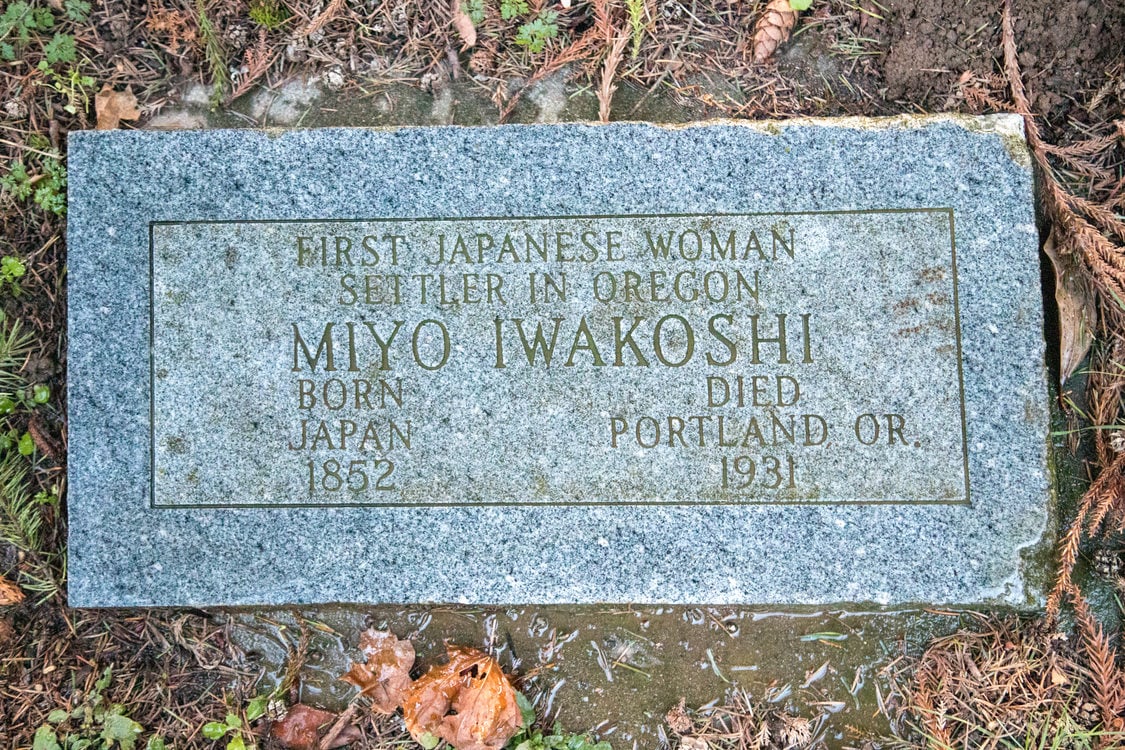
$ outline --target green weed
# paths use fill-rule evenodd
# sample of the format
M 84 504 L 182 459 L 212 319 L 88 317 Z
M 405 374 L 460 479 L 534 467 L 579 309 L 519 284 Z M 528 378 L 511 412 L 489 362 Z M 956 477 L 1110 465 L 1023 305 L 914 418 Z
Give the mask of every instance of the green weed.
M 49 8 L 37 8 L 23 0 L 18 0 L 9 4 L 0 17 L 0 59 L 11 61 L 15 60 L 21 48 L 31 40 L 33 33 L 44 31 L 53 27 L 56 20 Z
M 213 109 L 217 109 L 224 99 L 224 92 L 230 83 L 230 75 L 227 65 L 227 59 L 214 26 L 207 15 L 204 0 L 196 0 L 196 9 L 200 36 L 203 42 L 205 57 L 211 72 L 212 82 L 211 105 Z
M 3 290 L 5 286 L 9 287 L 13 295 L 17 295 L 22 291 L 18 281 L 26 274 L 26 266 L 17 256 L 5 256 L 0 259 L 0 290 Z
M 33 183 L 22 160 L 18 160 L 9 164 L 8 172 L 0 178 L 0 190 L 6 192 L 18 201 L 23 201 L 32 195 Z
M 613 750 L 608 742 L 595 742 L 589 736 L 569 733 L 565 733 L 557 723 L 548 735 L 542 729 L 534 727 L 536 716 L 535 710 L 531 703 L 523 693 L 517 691 L 516 698 L 521 713 L 522 729 L 505 745 L 505 750 Z
M 64 107 L 70 114 L 77 114 L 80 107 L 84 110 L 89 106 L 89 89 L 95 84 L 94 79 L 79 71 L 77 41 L 73 34 L 56 32 L 41 47 L 42 58 L 35 66 L 44 79 L 40 84 L 62 95 L 66 100 Z M 50 8 L 37 8 L 22 0 L 10 4 L 0 17 L 0 60 L 15 61 L 33 39 L 37 39 L 55 27 L 57 20 Z M 80 23 L 86 20 L 90 11 L 90 3 L 85 0 L 64 0 L 59 7 L 65 20 Z
M 790 8 L 795 11 L 803 11 L 808 10 L 812 3 L 812 0 L 789 0 Z
M 251 4 L 249 11 L 249 17 L 253 22 L 269 31 L 274 31 L 282 27 L 293 16 L 288 8 L 278 0 L 254 0 Z
M 85 111 L 89 108 L 90 92 L 96 83 L 93 77 L 82 74 L 77 67 L 71 66 L 61 73 L 53 67 L 44 59 L 39 62 L 37 68 L 47 80 L 42 84 L 59 94 L 67 101 L 62 107 L 71 114 L 76 114 L 80 111 Z M 73 37 L 62 37 L 68 39 L 73 43 Z M 56 35 L 57 38 L 63 35 Z
M 271 695 L 263 695 L 251 699 L 247 704 L 241 717 L 235 713 L 228 713 L 222 722 L 215 721 L 204 724 L 201 728 L 201 733 L 205 738 L 216 741 L 226 739 L 226 750 L 247 750 L 254 747 L 254 735 L 247 730 L 249 724 L 265 715 Z
M 77 23 L 83 23 L 88 19 L 91 9 L 91 3 L 86 0 L 63 0 L 63 8 L 64 14 L 68 20 Z
M 463 12 L 469 17 L 474 26 L 479 26 L 485 19 L 485 9 L 484 0 L 467 0 L 462 7 Z
M 25 554 L 26 560 L 20 571 L 20 585 L 25 589 L 36 592 L 46 599 L 56 595 L 61 579 L 55 568 L 61 557 L 49 549 L 44 527 L 44 509 L 49 506 L 57 510 L 59 499 L 56 491 L 34 493 L 28 476 L 31 466 L 27 458 L 35 452 L 35 442 L 28 431 L 19 432 L 6 419 L 19 409 L 28 411 L 48 402 L 51 394 L 46 384 L 28 385 L 20 372 L 34 344 L 33 334 L 24 332 L 17 321 L 11 324 L 0 324 L 0 418 L 5 420 L 0 437 L 0 540 Z
M 529 13 L 529 6 L 527 0 L 501 0 L 500 10 L 502 19 L 507 20 L 524 16 Z
M 113 677 L 111 669 L 107 668 L 92 690 L 84 698 L 81 704 L 73 709 L 57 709 L 48 714 L 47 723 L 39 727 L 34 736 L 33 750 L 135 750 L 144 728 L 128 716 L 123 705 L 109 703 L 103 695 Z M 165 744 L 162 738 L 154 736 L 144 746 L 146 750 L 165 750 Z
M 506 747 L 506 750 L 613 750 L 608 742 L 595 742 L 589 736 L 565 733 L 557 723 L 549 734 L 544 734 L 541 729 L 523 730 L 512 739 Z
M 9 164 L 7 173 L 0 177 L 0 192 L 8 193 L 17 201 L 25 201 L 30 197 L 41 209 L 60 216 L 66 214 L 66 197 L 67 173 L 57 153 L 37 158 L 39 174 L 32 176 L 23 160 L 18 160 Z
M 543 11 L 537 18 L 520 26 L 514 40 L 517 45 L 525 47 L 532 53 L 542 52 L 549 40 L 557 37 L 559 32 L 557 23 L 558 13 L 551 11 Z
M 639 54 L 644 35 L 646 23 L 644 18 L 645 10 L 645 0 L 626 0 L 626 4 L 632 35 L 632 57 L 636 58 Z

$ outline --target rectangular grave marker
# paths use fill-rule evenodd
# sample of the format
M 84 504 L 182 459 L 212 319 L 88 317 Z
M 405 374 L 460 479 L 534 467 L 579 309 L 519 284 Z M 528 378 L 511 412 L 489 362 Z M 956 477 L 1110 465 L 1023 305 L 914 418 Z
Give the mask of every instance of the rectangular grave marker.
M 76 133 L 70 141 L 70 597 L 75 605 L 238 604 L 350 601 L 803 603 L 1029 601 L 1021 553 L 1045 527 L 1047 401 L 1031 176 L 1016 117 L 805 122 L 772 126 L 713 124 L 677 129 L 638 125 L 261 132 Z

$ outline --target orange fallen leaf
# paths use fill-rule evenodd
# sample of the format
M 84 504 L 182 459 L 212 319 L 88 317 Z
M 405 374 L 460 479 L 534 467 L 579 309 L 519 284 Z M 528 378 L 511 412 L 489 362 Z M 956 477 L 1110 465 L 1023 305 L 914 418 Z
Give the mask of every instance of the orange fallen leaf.
M 0 606 L 13 605 L 24 601 L 25 595 L 18 585 L 0 575 Z
M 433 745 L 428 739 L 439 739 L 440 722 L 452 707 L 453 699 L 461 688 L 461 672 L 474 670 L 485 655 L 470 649 L 447 646 L 448 664 L 432 666 L 426 673 L 412 684 L 403 704 L 404 720 L 407 729 L 416 740 L 424 745 Z
M 393 633 L 369 629 L 360 635 L 360 647 L 366 658 L 365 664 L 352 663 L 350 670 L 340 679 L 359 688 L 363 694 L 371 698 L 375 712 L 391 714 L 402 704 L 411 685 L 409 673 L 415 659 L 415 651 L 411 641 L 400 641 Z
M 478 650 L 446 645 L 449 663 L 433 667 L 412 685 L 403 706 L 406 727 L 415 740 L 427 747 L 434 747 L 439 740 L 444 740 L 457 750 L 500 750 L 521 727 L 521 716 L 514 689 L 496 661 Z
M 273 723 L 270 729 L 270 734 L 280 745 L 288 750 L 321 750 L 320 737 L 331 725 L 336 718 L 336 714 L 318 709 L 302 704 L 293 704 L 283 718 Z M 340 733 L 332 743 L 325 750 L 342 747 L 357 739 L 355 732 L 344 731 Z
M 116 91 L 107 83 L 95 96 L 96 130 L 112 130 L 117 128 L 121 120 L 137 120 L 140 116 L 137 99 L 128 85 L 123 92 Z
M 498 664 L 490 658 L 483 674 L 473 679 L 453 700 L 453 709 L 456 713 L 442 719 L 441 736 L 457 750 L 498 750 L 507 744 L 508 740 L 518 732 L 521 724 L 521 715 L 514 690 Z
M 463 11 L 461 0 L 451 0 L 453 19 L 453 25 L 458 34 L 463 40 L 462 51 L 467 50 L 475 45 L 477 38 L 477 33 L 474 25 L 470 17 Z

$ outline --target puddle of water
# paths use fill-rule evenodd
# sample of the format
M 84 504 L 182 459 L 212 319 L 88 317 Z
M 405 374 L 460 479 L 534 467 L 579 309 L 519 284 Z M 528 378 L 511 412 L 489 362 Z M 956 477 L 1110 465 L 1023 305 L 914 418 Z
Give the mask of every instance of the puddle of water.
M 929 611 L 902 611 L 873 614 L 822 610 L 775 612 L 764 609 L 697 607 L 532 606 L 491 608 L 421 606 L 327 607 L 301 609 L 310 634 L 307 664 L 301 673 L 300 700 L 339 711 L 356 692 L 338 679 L 359 656 L 356 646 L 360 632 L 367 627 L 387 629 L 414 642 L 422 669 L 441 660 L 443 641 L 489 649 L 509 673 L 530 677 L 523 686 L 546 716 L 560 721 L 571 731 L 593 730 L 619 748 L 656 748 L 664 715 L 682 696 L 689 706 L 701 706 L 739 687 L 760 699 L 772 686 L 781 704 L 809 716 L 826 712 L 825 737 L 829 747 L 842 747 L 850 736 L 847 727 L 886 733 L 886 723 L 877 715 L 876 672 L 905 650 L 916 654 L 931 637 L 956 630 L 963 618 Z M 287 653 L 300 636 L 295 611 L 270 609 L 231 612 L 233 638 L 262 670 L 261 692 L 271 690 L 282 676 Z

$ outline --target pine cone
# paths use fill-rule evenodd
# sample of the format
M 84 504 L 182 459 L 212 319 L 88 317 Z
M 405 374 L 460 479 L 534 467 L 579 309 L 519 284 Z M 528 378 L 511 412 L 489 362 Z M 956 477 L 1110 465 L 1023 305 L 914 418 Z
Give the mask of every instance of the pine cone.
M 1077 722 L 1086 727 L 1094 727 L 1100 720 L 1100 712 L 1096 703 L 1084 702 L 1077 710 L 1074 717 Z
M 770 0 L 755 26 L 753 37 L 753 59 L 755 63 L 763 63 L 773 55 L 779 45 L 788 40 L 796 21 L 798 12 L 792 9 L 788 0 Z
M 469 69 L 474 73 L 482 75 L 488 75 L 494 72 L 496 66 L 495 53 L 489 49 L 481 48 L 474 52 L 470 57 L 468 63 Z
M 1117 551 L 1101 548 L 1094 553 L 1093 560 L 1093 566 L 1094 570 L 1099 577 L 1106 579 L 1113 580 L 1119 577 L 1121 573 L 1121 558 Z

